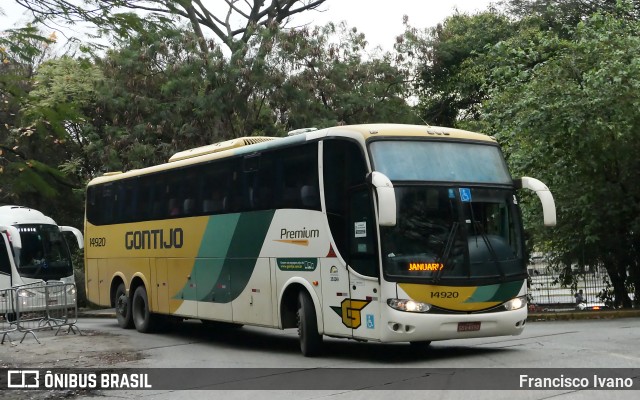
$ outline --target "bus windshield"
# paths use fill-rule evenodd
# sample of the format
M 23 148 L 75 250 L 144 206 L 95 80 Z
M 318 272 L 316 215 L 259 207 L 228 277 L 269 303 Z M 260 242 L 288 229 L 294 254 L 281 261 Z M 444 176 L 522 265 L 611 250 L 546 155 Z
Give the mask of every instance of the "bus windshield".
M 432 281 L 451 279 L 483 279 L 501 277 L 521 277 L 526 271 L 523 261 L 522 239 L 515 196 L 511 189 L 467 188 L 444 186 L 401 186 L 396 186 L 397 224 L 392 227 L 381 227 L 381 240 L 384 272 L 392 280 L 422 279 Z
M 22 277 L 47 280 L 55 280 L 73 275 L 71 260 L 68 248 L 65 240 L 58 227 L 54 225 L 38 224 L 18 225 L 21 238 L 22 246 L 20 253 L 18 271 Z
M 495 145 L 478 143 L 405 140 L 379 140 L 371 143 L 370 148 L 375 166 L 375 170 L 382 172 L 393 181 L 424 181 L 467 182 L 503 184 L 512 185 L 512 180 L 499 148 Z

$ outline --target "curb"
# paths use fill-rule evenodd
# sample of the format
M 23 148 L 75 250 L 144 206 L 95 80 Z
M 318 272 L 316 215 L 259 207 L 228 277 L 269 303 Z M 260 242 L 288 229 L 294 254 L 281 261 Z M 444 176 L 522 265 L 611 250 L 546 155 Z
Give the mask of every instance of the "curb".
M 546 321 L 571 320 L 581 320 L 604 319 L 631 318 L 635 318 L 640 317 L 640 310 L 611 310 L 607 311 L 565 311 L 555 312 L 533 313 L 528 314 L 527 322 Z
M 78 318 L 116 318 L 115 309 L 79 309 L 77 314 Z

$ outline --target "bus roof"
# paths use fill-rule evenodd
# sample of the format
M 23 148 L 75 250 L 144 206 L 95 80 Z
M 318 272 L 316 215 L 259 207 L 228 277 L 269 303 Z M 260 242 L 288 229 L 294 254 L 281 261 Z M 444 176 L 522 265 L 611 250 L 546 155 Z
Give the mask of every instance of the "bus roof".
M 305 132 L 286 137 L 252 137 L 233 139 L 176 153 L 170 158 L 169 162 L 141 169 L 136 169 L 125 172 L 109 172 L 90 181 L 89 185 L 98 184 L 181 167 L 192 164 L 270 149 L 273 149 L 324 137 L 360 137 L 365 141 L 373 139 L 398 137 L 415 138 L 430 138 L 448 140 L 465 140 L 482 141 L 490 143 L 496 143 L 494 138 L 486 135 L 464 130 L 450 128 L 420 125 L 390 124 L 362 124 L 339 126 Z
M 0 206 L 0 225 L 9 225 L 32 224 L 47 224 L 56 225 L 56 222 L 51 218 L 39 211 L 28 207 L 11 205 L 4 206 Z

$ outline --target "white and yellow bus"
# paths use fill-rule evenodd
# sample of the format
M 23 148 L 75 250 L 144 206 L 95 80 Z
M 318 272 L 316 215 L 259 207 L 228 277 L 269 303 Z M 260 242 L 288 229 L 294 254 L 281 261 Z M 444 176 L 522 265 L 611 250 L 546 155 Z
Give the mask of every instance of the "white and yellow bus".
M 296 132 L 285 138 L 252 137 L 236 139 L 174 154 L 166 164 L 98 177 L 88 184 L 85 233 L 86 280 L 88 300 L 103 306 L 114 306 L 120 327 L 147 332 L 156 328 L 166 316 L 234 324 L 298 329 L 302 353 L 309 356 L 320 352 L 323 335 L 381 342 L 407 342 L 424 345 L 436 340 L 521 334 L 526 320 L 527 273 L 517 189 L 533 189 L 542 201 L 545 225 L 555 225 L 554 199 L 544 184 L 532 178 L 512 179 L 495 139 L 484 135 L 455 129 L 391 124 L 370 124 Z

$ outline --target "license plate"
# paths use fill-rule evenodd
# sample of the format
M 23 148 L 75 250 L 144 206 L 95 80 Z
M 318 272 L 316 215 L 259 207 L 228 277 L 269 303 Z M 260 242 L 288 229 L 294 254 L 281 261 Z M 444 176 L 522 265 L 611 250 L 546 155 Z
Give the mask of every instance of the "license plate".
M 458 325 L 457 331 L 460 332 L 479 331 L 481 326 L 481 322 L 459 322 Z

